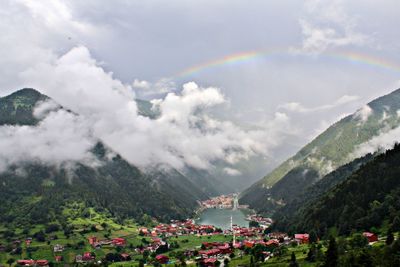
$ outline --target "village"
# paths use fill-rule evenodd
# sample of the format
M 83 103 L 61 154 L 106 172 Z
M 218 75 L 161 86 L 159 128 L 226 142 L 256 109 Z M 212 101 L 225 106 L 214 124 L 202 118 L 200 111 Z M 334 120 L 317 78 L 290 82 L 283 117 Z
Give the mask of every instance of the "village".
M 234 200 L 236 196 L 235 194 L 229 194 L 227 195 L 222 195 L 211 198 L 200 202 L 200 207 L 205 208 L 212 208 L 227 209 L 231 209 L 233 208 Z
M 241 226 L 233 224 L 231 216 L 230 228 L 222 229 L 212 225 L 197 224 L 194 219 L 180 220 L 172 220 L 168 223 L 157 223 L 150 227 L 137 227 L 135 235 L 124 235 L 109 237 L 109 235 L 99 234 L 96 229 L 95 234 L 88 233 L 84 237 L 86 241 L 80 241 L 80 250 L 75 250 L 73 262 L 77 264 L 97 264 L 119 262 L 131 262 L 139 265 L 134 266 L 173 264 L 183 262 L 187 265 L 191 265 L 212 267 L 238 259 L 255 257 L 259 262 L 266 262 L 272 258 L 282 255 L 283 251 L 289 247 L 307 245 L 312 241 L 309 233 L 297 233 L 290 236 L 286 233 L 276 232 L 271 232 L 270 226 L 274 221 L 270 218 L 264 217 L 257 214 L 250 214 L 245 218 L 249 222 L 248 226 Z M 34 259 L 22 259 L 16 260 L 16 264 L 22 266 L 50 266 L 54 263 L 70 263 L 71 259 L 64 258 L 66 249 L 70 244 L 56 243 L 51 246 L 52 258 Z M 217 197 L 202 202 L 202 208 L 213 208 L 234 209 L 235 195 Z M 34 240 L 28 236 L 24 241 L 18 240 L 13 242 L 14 250 L 21 247 L 22 242 L 24 246 L 28 250 Z M 378 241 L 378 235 L 364 231 L 363 236 L 371 243 Z M 5 248 L 0 246 L 0 250 Z

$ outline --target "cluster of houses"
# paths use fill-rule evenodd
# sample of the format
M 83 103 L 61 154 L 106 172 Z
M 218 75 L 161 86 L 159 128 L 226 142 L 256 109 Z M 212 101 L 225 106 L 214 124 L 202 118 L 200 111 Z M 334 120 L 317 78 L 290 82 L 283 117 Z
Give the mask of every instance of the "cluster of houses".
M 261 227 L 266 228 L 270 226 L 273 222 L 274 221 L 270 218 L 263 217 L 255 214 L 253 214 L 246 217 L 246 220 L 250 221 L 254 221 L 258 223 Z
M 228 194 L 230 195 L 222 195 L 215 197 L 206 200 L 201 202 L 201 207 L 206 208 L 213 208 L 228 209 L 232 209 L 233 205 L 234 197 L 236 197 L 232 194 Z
M 48 260 L 35 260 L 29 259 L 31 260 L 18 260 L 17 263 L 18 265 L 23 266 L 49 266 L 49 264 Z
M 235 225 L 233 225 L 232 230 L 230 229 L 224 231 L 225 234 L 233 234 L 234 233 L 236 237 L 251 237 L 263 235 L 264 231 L 264 229 L 260 227 L 243 227 Z M 233 233 L 232 232 L 233 229 Z
M 103 246 L 111 246 L 122 247 L 126 245 L 126 240 L 123 238 L 115 238 L 110 240 L 108 239 L 100 240 L 96 237 L 89 237 L 88 240 L 90 245 L 94 248 L 98 249 L 102 247 Z
M 223 231 L 212 225 L 197 225 L 193 220 L 179 221 L 172 221 L 168 224 L 159 224 L 152 228 L 140 227 L 139 232 L 141 236 L 151 237 L 151 241 L 134 249 L 138 253 L 142 253 L 146 251 L 159 253 L 160 251 L 168 251 L 169 247 L 165 238 L 175 236 L 188 235 L 207 236 L 221 233 L 234 236 L 234 243 L 220 242 L 203 242 L 200 250 L 189 250 L 184 253 L 188 257 L 192 257 L 196 255 L 196 260 L 202 266 L 212 267 L 217 265 L 217 261 L 230 255 L 236 249 L 243 250 L 252 248 L 256 246 L 262 246 L 268 248 L 263 252 L 266 258 L 270 257 L 273 249 L 281 245 L 288 244 L 295 242 L 299 244 L 308 244 L 310 241 L 310 236 L 306 233 L 295 234 L 293 239 L 284 233 L 275 232 L 265 235 L 265 228 L 272 223 L 271 219 L 255 215 L 251 215 L 246 219 L 260 223 L 260 227 L 244 227 L 233 225 L 231 229 Z M 95 249 L 99 249 L 104 246 L 123 247 L 127 245 L 126 239 L 121 237 L 110 239 L 100 239 L 94 236 L 88 237 L 89 244 Z M 76 255 L 75 260 L 76 263 L 87 263 L 96 261 L 96 255 L 92 252 L 86 252 L 81 255 Z M 48 260 L 31 260 L 18 260 L 17 264 L 23 266 L 49 266 Z M 205 205 L 227 205 L 228 202 L 232 203 L 232 196 L 220 196 L 205 203 Z M 57 255 L 65 249 L 62 245 L 56 244 L 53 248 L 56 262 L 61 262 L 63 259 L 61 255 Z M 375 233 L 365 232 L 362 234 L 367 238 L 370 243 L 378 241 L 378 237 Z M 169 257 L 160 253 L 155 258 L 159 263 L 164 264 L 169 262 Z M 130 254 L 125 253 L 119 254 L 120 260 L 125 261 L 131 260 Z M 32 239 L 29 238 L 24 241 L 28 247 L 31 243 Z M 162 246 L 166 246 L 164 250 L 158 249 Z
M 193 220 L 187 220 L 182 222 L 180 221 L 173 221 L 169 224 L 160 224 L 151 229 L 142 227 L 139 230 L 140 235 L 156 237 L 159 236 L 167 237 L 171 236 L 190 235 L 204 235 L 216 233 L 220 234 L 221 230 L 216 228 L 215 226 L 209 225 L 201 225 L 195 224 Z
M 311 241 L 308 233 L 295 234 L 293 238 L 289 238 L 287 234 L 277 232 L 269 233 L 267 236 L 263 235 L 263 228 L 251 228 L 235 226 L 233 230 L 236 236 L 244 237 L 246 238 L 233 243 L 221 242 L 203 242 L 201 248 L 197 254 L 196 260 L 201 266 L 212 267 L 216 266 L 218 261 L 228 256 L 236 249 L 243 250 L 247 248 L 251 249 L 256 246 L 262 246 L 270 249 L 263 252 L 265 257 L 268 258 L 273 255 L 269 252 L 283 244 L 288 244 L 294 241 L 300 244 L 307 244 Z M 151 230 L 144 228 L 140 229 L 143 235 L 147 235 L 153 238 L 146 247 L 136 248 L 136 252 L 142 253 L 146 250 L 150 252 L 156 252 L 160 246 L 167 245 L 165 241 L 157 236 L 163 235 L 166 236 L 170 235 L 195 234 L 214 234 L 215 228 L 211 226 L 194 225 L 192 221 L 189 220 L 184 222 L 174 222 L 171 224 L 162 224 L 158 225 Z M 100 240 L 95 237 L 89 237 L 88 242 L 94 248 L 100 248 L 104 245 L 109 245 L 117 247 L 126 245 L 126 240 L 123 238 L 116 238 L 108 240 Z M 48 260 L 31 260 L 18 260 L 17 264 L 21 266 L 49 266 Z M 77 255 L 75 258 L 76 263 L 83 263 L 94 262 L 96 259 L 95 254 L 91 252 L 86 252 L 81 255 Z M 362 234 L 367 238 L 370 243 L 378 241 L 378 237 L 375 233 L 365 232 Z M 164 264 L 169 263 L 169 257 L 160 253 L 155 258 L 159 263 Z M 131 260 L 130 254 L 125 253 L 121 253 L 119 258 L 123 261 L 127 261 Z M 60 252 L 64 250 L 62 245 L 56 244 L 54 247 L 54 252 Z M 58 262 L 62 261 L 62 256 L 55 256 L 55 261 Z M 186 256 L 194 256 L 194 251 L 187 251 Z M 225 234 L 232 234 L 231 230 L 226 230 Z M 203 232 L 207 229 L 211 229 L 211 233 Z
M 155 252 L 162 246 L 168 245 L 166 243 L 166 242 L 161 239 L 162 238 L 153 237 L 151 241 L 147 246 L 139 247 L 134 250 L 139 253 L 143 253 L 144 251 Z

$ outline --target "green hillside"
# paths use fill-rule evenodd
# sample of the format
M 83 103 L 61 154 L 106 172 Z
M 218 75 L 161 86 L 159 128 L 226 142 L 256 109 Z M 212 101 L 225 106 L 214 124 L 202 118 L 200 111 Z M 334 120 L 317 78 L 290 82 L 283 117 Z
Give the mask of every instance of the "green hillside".
M 209 196 L 197 188 L 195 184 L 177 171 L 163 172 L 155 170 L 153 173 L 145 174 L 118 155 L 109 160 L 105 155 L 109 149 L 99 142 L 92 152 L 101 164 L 97 167 L 91 167 L 81 164 L 77 164 L 72 168 L 57 167 L 37 162 L 26 162 L 10 167 L 7 171 L 0 173 L 0 222 L 31 223 L 50 220 L 56 216 L 60 216 L 61 208 L 72 202 L 82 202 L 88 207 L 109 212 L 117 219 L 134 218 L 139 222 L 145 220 L 150 216 L 163 221 L 171 219 L 186 218 L 192 214 L 199 201 Z M 48 100 L 49 98 L 33 89 L 23 89 L 0 99 L 0 125 L 29 125 L 33 126 L 41 122 L 33 114 L 33 110 L 40 101 Z
M 297 191 L 292 195 L 292 199 L 306 187 L 318 180 L 331 171 L 353 160 L 355 156 L 353 153 L 357 146 L 371 139 L 382 131 L 386 131 L 397 127 L 400 123 L 400 119 L 397 112 L 400 108 L 400 89 L 381 97 L 371 102 L 366 106 L 354 113 L 342 119 L 331 126 L 292 157 L 287 160 L 258 182 L 253 185 L 242 193 L 240 200 L 241 204 L 248 204 L 252 207 L 258 210 L 263 211 L 276 205 L 271 205 L 271 203 L 264 203 L 269 199 L 273 202 L 283 200 L 282 203 L 286 203 L 284 194 L 275 194 L 271 196 L 271 188 L 277 185 L 279 181 L 284 180 L 287 186 L 291 186 L 290 181 L 294 182 L 299 179 L 293 179 L 293 175 L 292 170 L 296 169 L 298 173 L 305 170 L 312 171 L 315 175 L 296 185 Z M 369 112 L 368 116 L 362 115 Z
M 398 179 L 400 174 L 400 146 L 396 145 L 393 149 L 389 150 L 366 163 L 347 177 L 344 174 L 344 180 L 313 201 L 307 203 L 291 218 L 287 218 L 283 221 L 277 222 L 276 227 L 282 229 L 297 231 L 307 231 L 316 230 L 321 237 L 326 234 L 329 229 L 336 229 L 339 234 L 348 234 L 353 231 L 362 230 L 373 231 L 373 228 L 384 227 L 386 223 L 393 224 L 396 232 L 400 226 L 400 205 L 400 179 Z
M 305 209 L 306 209 L 315 202 L 328 191 L 344 181 L 356 171 L 374 159 L 374 155 L 368 154 L 365 156 L 354 160 L 338 168 L 325 176 L 314 184 L 308 187 L 299 195 L 284 206 L 280 208 L 274 213 L 273 218 L 276 222 L 275 227 L 278 229 L 291 229 L 291 222 L 302 220 L 301 215 Z

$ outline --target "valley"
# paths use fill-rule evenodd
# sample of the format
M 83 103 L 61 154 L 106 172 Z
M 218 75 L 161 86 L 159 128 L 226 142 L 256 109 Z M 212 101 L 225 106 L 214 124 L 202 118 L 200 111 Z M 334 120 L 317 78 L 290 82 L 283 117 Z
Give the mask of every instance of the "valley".
M 167 1 L 88 0 L 0 0 L 0 267 L 261 267 L 400 267 L 400 47 L 399 43 L 400 1 L 286 0 L 254 1 L 237 0 Z
M 373 264 L 382 261 L 388 266 L 396 261 L 398 237 L 400 229 L 398 168 L 400 161 L 400 146 L 348 160 L 332 171 L 325 173 L 306 161 L 319 151 L 313 148 L 311 154 L 303 154 L 311 148 L 305 148 L 295 155 L 302 155 L 304 162 L 291 170 L 277 182 L 260 186 L 262 180 L 241 193 L 217 194 L 222 191 L 213 185 L 218 180 L 195 170 L 180 171 L 173 169 L 157 168 L 143 172 L 125 160 L 97 139 L 91 151 L 100 166 L 81 164 L 70 170 L 67 166 L 56 167 L 36 161 L 10 166 L 0 174 L 0 198 L 2 202 L 0 209 L 0 264 L 29 266 L 86 265 L 135 266 L 185 265 L 190 266 L 285 266 L 294 262 L 302 266 L 317 266 L 329 260 L 329 251 L 334 249 L 337 254 L 335 260 L 346 266 L 350 260 L 362 262 L 366 256 Z M 5 126 L 40 127 L 45 121 L 33 114 L 43 101 L 48 102 L 49 98 L 32 89 L 23 89 L 1 99 L 0 122 Z M 379 117 L 385 117 L 386 133 L 395 130 L 399 122 L 397 118 L 389 119 L 386 114 L 387 110 L 398 108 L 396 100 L 400 94 L 398 90 L 370 103 L 374 110 L 373 122 L 362 122 L 376 128 L 380 123 Z M 332 141 L 323 136 L 338 133 L 342 136 L 341 121 L 330 128 L 309 145 L 316 143 L 323 146 Z M 142 115 L 154 120 L 147 102 L 141 101 Z M 49 110 L 50 114 L 69 112 L 59 104 Z M 355 114 L 344 119 L 348 127 L 358 120 Z M 254 202 L 246 202 L 254 198 L 261 199 L 263 203 L 260 207 Z M 375 131 L 363 139 L 374 138 Z M 357 131 L 366 131 L 360 123 Z

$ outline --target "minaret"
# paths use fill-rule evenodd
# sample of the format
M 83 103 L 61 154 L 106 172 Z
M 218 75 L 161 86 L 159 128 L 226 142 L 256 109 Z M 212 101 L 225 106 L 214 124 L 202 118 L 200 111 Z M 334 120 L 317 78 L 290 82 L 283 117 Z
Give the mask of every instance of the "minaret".
M 233 237 L 233 245 L 235 245 L 235 233 L 233 227 L 233 220 L 231 215 L 231 229 Z

